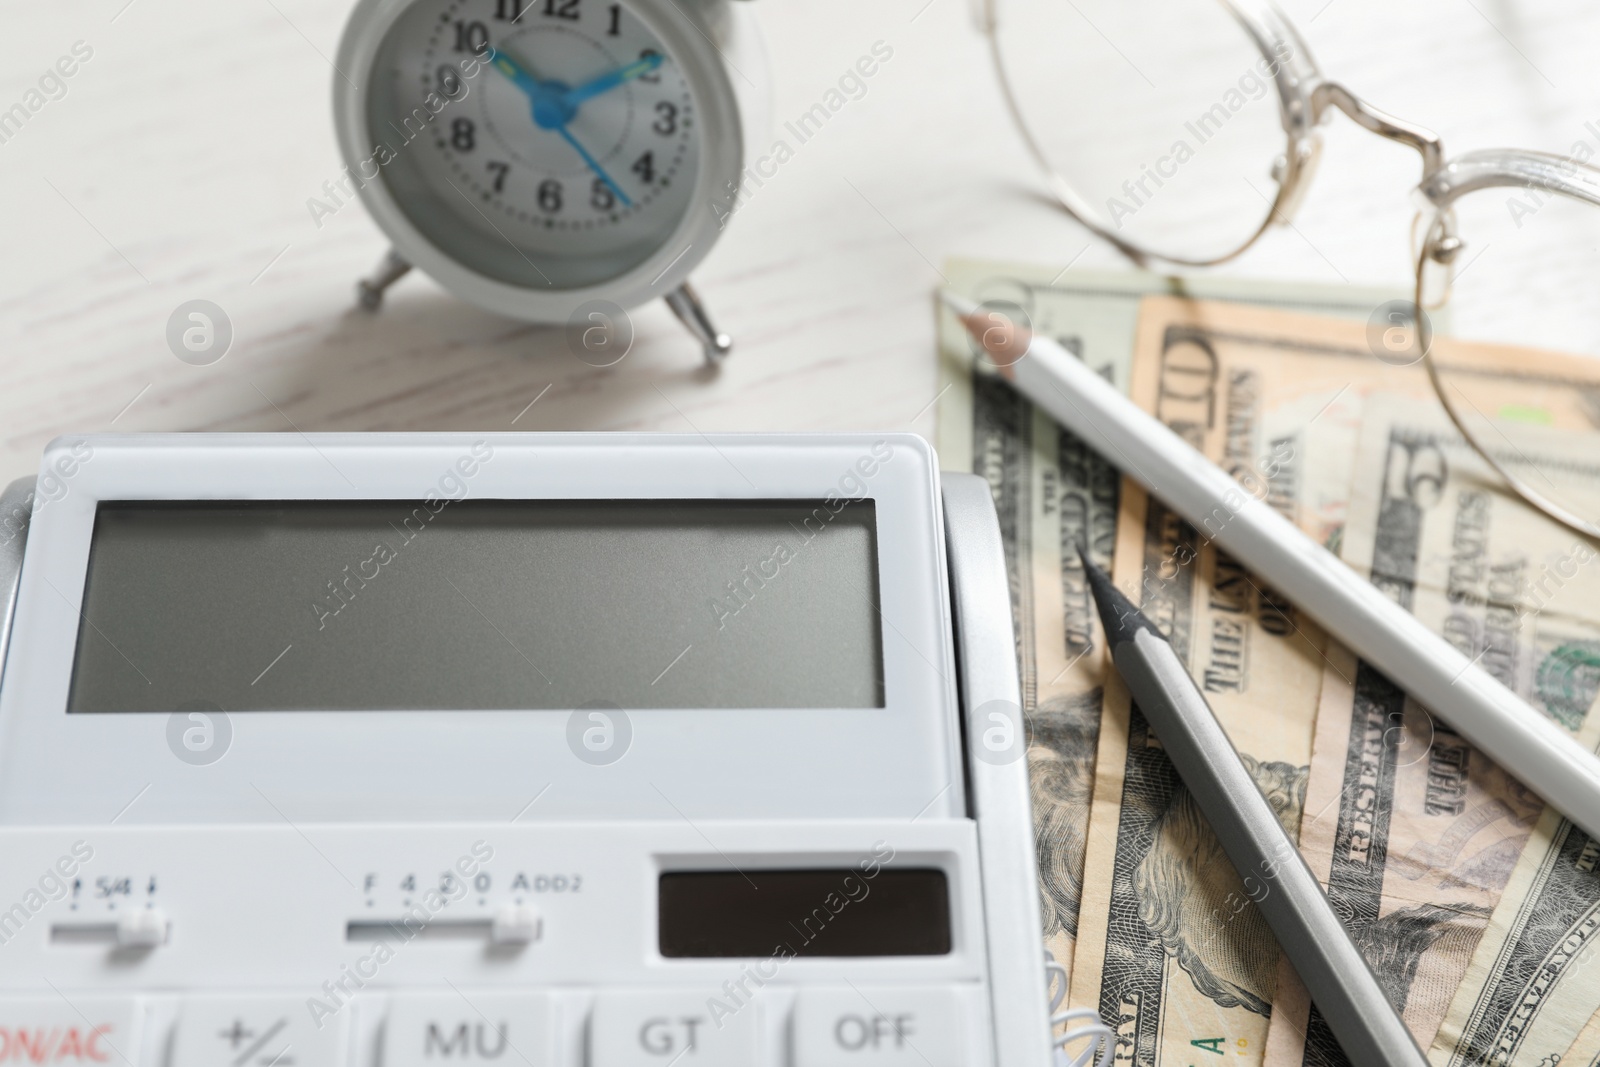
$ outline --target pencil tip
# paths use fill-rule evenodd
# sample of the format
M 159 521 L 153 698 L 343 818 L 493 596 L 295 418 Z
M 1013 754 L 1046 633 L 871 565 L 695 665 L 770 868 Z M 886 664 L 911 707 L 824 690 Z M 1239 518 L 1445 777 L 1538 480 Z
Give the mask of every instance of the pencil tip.
M 1027 325 L 1014 322 L 1007 313 L 994 307 L 977 303 L 943 288 L 938 293 L 939 301 L 953 313 L 990 362 L 1004 377 L 1011 379 L 1014 374 L 1014 365 L 1027 354 L 1033 336 Z
M 1132 640 L 1140 629 L 1146 630 L 1156 637 L 1164 637 L 1151 621 L 1113 584 L 1108 575 L 1089 558 L 1080 544 L 1076 548 L 1099 613 L 1110 647 Z

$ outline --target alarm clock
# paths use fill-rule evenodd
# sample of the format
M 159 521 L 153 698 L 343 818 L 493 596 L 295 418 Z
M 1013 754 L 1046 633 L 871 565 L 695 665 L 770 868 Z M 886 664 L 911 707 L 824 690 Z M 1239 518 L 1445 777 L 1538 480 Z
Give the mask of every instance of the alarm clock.
M 731 340 L 715 328 L 687 277 L 710 250 L 735 206 L 746 155 L 766 110 L 765 61 L 752 16 L 743 0 L 359 0 L 338 46 L 333 107 L 340 151 L 363 203 L 393 245 L 375 273 L 357 284 L 361 304 L 376 310 L 386 289 L 415 265 L 461 299 L 525 321 L 599 326 L 596 349 L 614 345 L 621 310 L 662 296 L 716 364 L 731 350 Z
M 928 444 L 909 434 L 177 434 L 71 436 L 47 447 L 39 474 L 0 495 L 0 515 L 32 514 L 0 539 L 0 752 L 0 1051 L 54 1067 L 838 1067 L 1049 1067 L 1052 1046 L 1011 602 L 1001 532 L 985 481 L 940 471 Z

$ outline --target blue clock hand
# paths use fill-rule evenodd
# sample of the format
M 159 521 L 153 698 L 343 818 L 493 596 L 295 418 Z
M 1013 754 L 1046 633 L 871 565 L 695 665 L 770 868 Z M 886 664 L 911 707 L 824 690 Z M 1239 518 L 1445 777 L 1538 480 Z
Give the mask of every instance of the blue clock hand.
M 545 87 L 510 56 L 489 46 L 484 54 L 490 63 L 532 99 L 536 100 L 542 95 L 548 95 L 549 91 Z
M 632 207 L 631 200 L 591 154 L 582 146 L 564 124 L 552 127 L 578 152 L 588 166 L 622 203 L 626 207 Z
M 663 64 L 663 57 L 659 54 L 652 53 L 624 66 L 605 73 L 576 87 L 566 90 L 563 96 L 566 103 L 575 105 L 619 86 L 641 75 L 655 70 Z
M 576 115 L 576 105 L 565 98 L 568 91 L 560 82 L 540 82 L 508 55 L 491 47 L 484 52 L 491 64 L 521 89 L 530 98 L 532 117 L 537 127 L 558 132 L 624 206 L 631 207 L 633 202 L 597 161 L 567 128 L 567 123 Z M 638 73 L 643 73 L 654 66 L 642 66 Z M 641 66 L 642 61 L 622 70 Z

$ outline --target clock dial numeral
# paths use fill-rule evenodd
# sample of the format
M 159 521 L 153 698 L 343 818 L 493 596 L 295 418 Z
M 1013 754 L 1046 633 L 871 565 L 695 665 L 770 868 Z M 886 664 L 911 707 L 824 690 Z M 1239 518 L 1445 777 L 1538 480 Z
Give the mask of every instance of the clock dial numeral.
M 439 95 L 452 100 L 462 93 L 463 84 L 459 71 L 453 65 L 443 64 L 438 67 L 436 74 Z
M 537 191 L 537 202 L 539 207 L 546 212 L 552 214 L 561 211 L 563 200 L 563 188 L 561 183 L 554 179 L 547 179 L 539 184 Z
M 628 257 L 633 249 L 658 240 L 689 207 L 700 152 L 701 114 L 683 70 L 626 0 L 389 0 L 428 13 L 407 18 L 407 58 L 396 70 L 433 113 L 425 151 L 414 155 L 431 187 L 450 205 L 449 225 L 463 219 L 476 233 L 485 217 L 518 247 L 575 249 L 574 257 Z M 533 114 L 530 97 L 540 95 L 528 78 L 580 85 L 599 78 L 604 88 L 577 101 L 567 119 L 568 137 L 558 136 L 545 113 Z M 397 101 L 392 125 L 405 130 L 412 112 Z M 498 49 L 506 55 L 503 65 L 485 63 Z M 599 268 L 572 269 L 574 278 Z M 605 78 L 621 69 L 627 76 Z
M 590 203 L 595 210 L 604 211 L 610 211 L 615 207 L 616 197 L 607 183 L 597 177 L 592 183 Z
M 660 84 L 661 76 L 659 69 L 639 75 L 637 81 L 647 84 Z M 659 55 L 658 50 L 651 48 L 645 48 L 640 53 L 640 59 L 647 59 Z
M 489 47 L 489 30 L 482 22 L 458 20 L 454 23 L 455 31 L 455 42 L 454 51 L 482 55 Z
M 643 183 L 648 186 L 653 183 L 655 175 L 653 152 L 646 150 L 633 164 L 631 168 L 632 172 L 638 175 Z
M 670 136 L 677 132 L 677 120 L 678 110 L 676 105 L 668 101 L 661 101 L 656 104 L 655 109 L 658 117 L 651 127 L 660 136 Z

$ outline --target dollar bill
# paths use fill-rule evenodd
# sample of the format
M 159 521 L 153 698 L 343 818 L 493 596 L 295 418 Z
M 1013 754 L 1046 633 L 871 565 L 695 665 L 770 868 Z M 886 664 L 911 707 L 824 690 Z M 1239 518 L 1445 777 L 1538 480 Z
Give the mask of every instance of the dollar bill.
M 1343 649 L 1334 648 L 1325 672 L 1299 847 L 1421 1047 L 1429 1046 L 1543 806 L 1540 799 L 1377 672 Z M 1375 394 L 1366 401 L 1344 544 L 1344 559 L 1491 673 L 1570 730 L 1581 725 L 1600 685 L 1600 673 L 1580 665 L 1600 650 L 1600 568 L 1580 565 L 1593 554 L 1579 537 L 1511 495 L 1484 461 L 1461 442 L 1441 410 L 1407 398 Z M 1348 1062 L 1287 962 L 1281 968 L 1266 1052 L 1271 1067 L 1340 1065 Z M 1507 461 L 1525 474 L 1536 468 L 1572 489 L 1567 500 L 1581 509 L 1585 493 L 1600 501 L 1600 438 L 1580 425 L 1571 432 L 1529 429 Z
M 944 468 L 976 472 L 989 480 L 1001 522 L 1009 571 L 1025 705 L 1032 733 L 1028 752 L 1047 942 L 1057 958 L 1070 969 L 1077 931 L 1088 820 L 1106 665 L 1097 615 L 1075 552 L 1081 544 L 1101 567 L 1110 569 L 1119 503 L 1120 473 L 978 362 L 965 330 L 948 312 L 941 312 L 937 445 Z M 1053 337 L 1126 392 L 1142 298 L 1150 294 L 1183 295 L 1311 311 L 1363 321 L 1393 293 L 1355 288 L 1211 278 L 1184 281 L 1142 272 L 1105 274 L 956 259 L 944 268 L 953 292 L 1021 312 L 1034 328 Z
M 1277 946 L 1203 821 L 1195 826 L 1191 803 L 1147 725 L 1109 683 L 1100 730 L 1071 1001 L 1095 1009 L 1118 1029 L 1118 1061 L 1141 1064 L 1188 1063 L 1198 1052 L 1226 1052 L 1235 1063 L 1263 1063 L 1279 970 Z M 1130 394 L 1162 421 L 1312 535 L 1335 549 L 1342 547 L 1361 427 L 1370 398 L 1393 395 L 1419 406 L 1433 402 L 1423 368 L 1386 362 L 1363 324 L 1232 305 L 1150 297 L 1143 300 Z M 1328 645 L 1295 609 L 1160 506 L 1124 484 L 1114 576 L 1171 637 L 1292 835 L 1298 830 Z M 1600 365 L 1528 352 L 1455 345 L 1448 352 L 1478 406 L 1528 401 L 1528 409 L 1558 425 L 1583 424 Z
M 1440 1067 L 1487 1065 L 1554 1067 L 1600 1005 L 1600 844 L 1549 807 L 1536 826 L 1485 931 L 1430 1052 L 1430 1061 Z M 1593 724 L 1585 726 L 1586 741 L 1596 741 Z
M 1430 1060 L 1441 1067 L 1493 1064 L 1508 1067 L 1546 1067 L 1569 1062 L 1593 1063 L 1600 1054 L 1600 1034 L 1586 1024 L 1600 1012 L 1600 843 L 1548 807 L 1537 823 L 1476 946 L 1430 1050 Z M 1477 647 L 1486 668 L 1593 749 L 1600 740 L 1600 715 L 1593 709 L 1600 686 L 1600 546 L 1537 518 L 1498 538 L 1489 536 L 1503 518 L 1476 500 L 1482 488 L 1466 484 L 1458 508 L 1469 515 L 1450 536 L 1455 602 L 1465 607 L 1466 622 L 1447 626 L 1445 635 Z M 1511 435 L 1498 459 L 1526 478 L 1534 478 L 1579 514 L 1600 516 L 1600 435 L 1559 434 L 1534 427 Z M 1397 436 L 1395 458 L 1427 457 L 1428 441 L 1415 433 Z M 1438 437 L 1431 446 L 1451 460 L 1453 438 Z M 1511 591 L 1510 602 L 1497 601 L 1496 591 Z
M 1600 1013 L 1596 1013 L 1585 1026 L 1557 1063 L 1566 1067 L 1600 1067 Z
M 1243 884 L 1138 708 L 1114 679 L 1103 702 L 1082 907 L 1071 995 L 1073 1005 L 1091 1007 L 1117 1031 L 1117 1061 L 1132 1064 L 1186 1064 L 1203 1052 L 1259 1060 L 1274 988 L 1279 950 Z M 1321 630 L 1218 547 L 1137 486 L 1124 481 L 1113 577 L 1167 636 L 1239 748 L 1248 768 L 1291 835 L 1298 829 L 1326 642 Z M 1189 331 L 1223 308 L 1152 297 L 1145 301 L 1129 395 L 1210 457 L 1271 496 L 1276 484 L 1292 510 L 1300 458 L 1290 440 L 1274 443 L 1263 437 L 1264 394 L 1226 368 L 1224 350 L 1207 342 L 1202 359 L 1192 359 L 1198 336 Z

